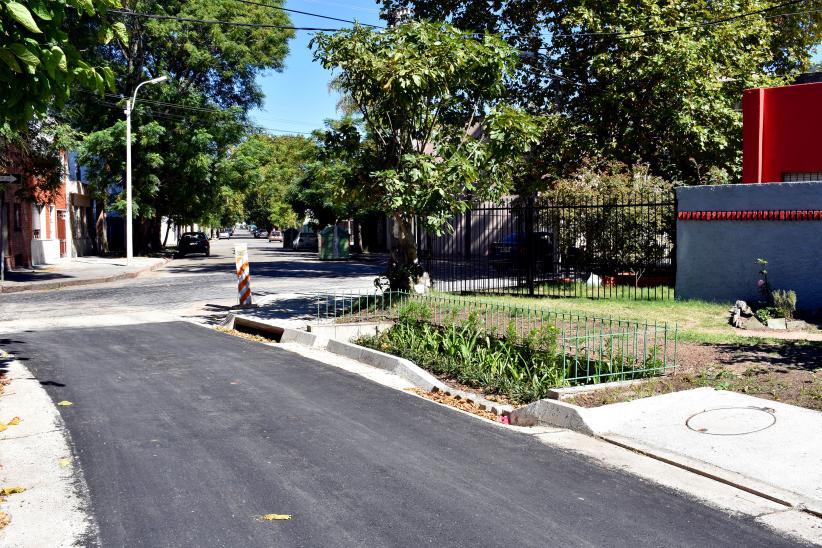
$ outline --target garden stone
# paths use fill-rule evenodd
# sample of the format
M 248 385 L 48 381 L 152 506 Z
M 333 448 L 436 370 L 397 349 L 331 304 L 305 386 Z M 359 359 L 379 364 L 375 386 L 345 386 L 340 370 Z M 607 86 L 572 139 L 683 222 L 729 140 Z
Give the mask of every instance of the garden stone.
M 741 314 L 747 317 L 753 315 L 753 311 L 745 301 L 741 300 L 737 300 L 735 304 L 735 308 L 739 310 Z
M 781 330 L 787 329 L 786 322 L 785 318 L 770 318 L 767 323 L 767 327 L 773 329 L 783 329 Z

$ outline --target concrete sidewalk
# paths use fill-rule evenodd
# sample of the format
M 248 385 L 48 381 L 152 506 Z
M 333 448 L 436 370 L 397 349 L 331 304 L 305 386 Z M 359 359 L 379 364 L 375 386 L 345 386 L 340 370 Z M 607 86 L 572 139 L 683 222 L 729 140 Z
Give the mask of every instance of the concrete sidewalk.
M 514 412 L 525 412 L 540 422 L 569 427 L 737 487 L 766 498 L 822 517 L 822 412 L 732 392 L 705 387 L 592 408 L 583 408 L 554 400 L 542 400 Z
M 135 277 L 144 272 L 158 269 L 167 263 L 169 259 L 161 258 L 135 257 L 128 266 L 125 258 L 81 257 L 71 259 L 64 259 L 58 264 L 39 266 L 32 269 L 8 271 L 5 274 L 5 280 L 0 288 L 0 293 L 11 293 L 23 291 L 53 289 L 81 285 L 110 282 Z

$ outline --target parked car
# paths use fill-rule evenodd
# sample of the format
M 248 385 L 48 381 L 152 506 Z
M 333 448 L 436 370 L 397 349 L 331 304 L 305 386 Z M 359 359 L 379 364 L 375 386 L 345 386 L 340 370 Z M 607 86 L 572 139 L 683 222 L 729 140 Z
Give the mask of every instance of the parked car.
M 218 231 L 218 236 L 217 234 L 218 239 L 230 239 L 232 232 L 230 229 L 226 228 L 220 228 Z
M 536 232 L 529 234 L 518 232 L 507 235 L 499 241 L 491 244 L 489 255 L 489 262 L 498 274 L 505 275 L 522 275 L 528 273 L 529 260 L 530 256 L 533 274 L 543 274 L 553 272 L 554 259 L 553 254 L 553 238 L 551 232 Z
M 318 239 L 317 234 L 312 231 L 305 229 L 303 229 L 292 242 L 292 248 L 297 251 L 318 251 Z
M 271 242 L 283 242 L 283 232 L 275 229 L 270 232 L 268 236 L 268 241 Z
M 202 253 L 206 256 L 210 256 L 210 244 L 206 235 L 202 232 L 188 232 L 183 233 L 178 243 L 178 256 L 183 257 L 188 254 L 195 253 Z

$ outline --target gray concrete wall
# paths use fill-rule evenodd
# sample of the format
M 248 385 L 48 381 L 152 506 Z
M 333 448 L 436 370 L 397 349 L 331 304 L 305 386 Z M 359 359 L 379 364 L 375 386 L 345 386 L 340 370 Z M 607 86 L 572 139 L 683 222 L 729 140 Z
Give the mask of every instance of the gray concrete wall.
M 721 221 L 677 220 L 677 268 L 676 295 L 678 299 L 701 299 L 713 301 L 758 300 L 757 286 L 758 272 L 757 257 L 769 260 L 768 270 L 771 283 L 775 289 L 792 289 L 796 291 L 798 308 L 808 310 L 822 309 L 822 221 Z M 677 188 L 678 208 L 680 212 L 703 211 L 818 210 L 822 210 L 822 183 L 816 182 L 702 186 Z

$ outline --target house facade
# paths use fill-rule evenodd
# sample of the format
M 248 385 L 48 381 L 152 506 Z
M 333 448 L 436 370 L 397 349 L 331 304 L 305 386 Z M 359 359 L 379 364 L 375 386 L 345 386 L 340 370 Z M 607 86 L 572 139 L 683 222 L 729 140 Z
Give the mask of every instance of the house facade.
M 743 183 L 760 183 L 822 181 L 822 155 L 819 148 L 819 129 L 822 125 L 822 81 L 776 87 L 748 89 L 743 92 Z
M 5 158 L 6 174 L 14 177 L 16 182 L 7 182 L 0 186 L 0 227 L 2 231 L 2 244 L 4 268 L 10 270 L 54 263 L 64 259 L 97 253 L 96 222 L 96 203 L 89 195 L 87 185 L 81 181 L 81 170 L 77 167 L 74 153 L 60 153 L 63 166 L 62 183 L 55 192 L 48 194 L 39 191 L 23 160 L 15 158 Z

